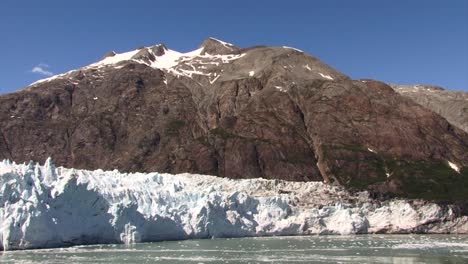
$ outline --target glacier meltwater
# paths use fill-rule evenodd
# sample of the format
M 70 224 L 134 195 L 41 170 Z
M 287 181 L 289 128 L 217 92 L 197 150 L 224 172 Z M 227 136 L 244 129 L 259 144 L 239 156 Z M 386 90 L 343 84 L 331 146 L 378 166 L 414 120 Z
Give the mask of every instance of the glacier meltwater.
M 125 173 L 97 170 L 93 171 L 70 169 L 55 166 L 50 158 L 43 164 L 16 164 L 6 160 L 0 162 L 0 221 L 1 249 L 6 250 L 57 247 L 101 243 L 132 243 L 153 241 L 227 237 L 324 234 L 390 233 L 468 233 L 468 218 L 457 214 L 453 206 L 414 200 L 401 200 L 378 201 L 370 199 L 366 192 L 350 193 L 341 187 L 328 185 L 320 182 L 291 182 L 275 180 L 255 179 L 236 180 L 195 174 Z

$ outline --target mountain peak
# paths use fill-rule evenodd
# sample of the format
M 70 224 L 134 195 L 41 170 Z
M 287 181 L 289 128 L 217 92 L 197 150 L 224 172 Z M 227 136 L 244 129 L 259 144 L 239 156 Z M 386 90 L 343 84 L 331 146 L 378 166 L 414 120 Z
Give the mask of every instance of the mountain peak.
M 219 55 L 236 53 L 240 48 L 230 43 L 211 37 L 210 37 L 204 41 L 199 48 L 203 48 L 202 55 L 207 54 L 217 54 Z
M 158 44 L 149 48 L 153 52 L 155 56 L 161 56 L 165 54 L 168 49 L 165 44 L 161 43 L 159 44 Z
M 106 53 L 101 59 L 102 60 L 106 59 L 106 58 L 115 56 L 116 54 L 116 52 L 112 51 L 110 51 Z
M 353 80 L 315 58 L 285 46 L 240 48 L 231 44 L 209 37 L 199 49 L 183 53 L 169 49 L 161 44 L 112 55 L 101 61 L 70 72 L 44 79 L 17 93 L 0 97 L 0 120 L 3 128 L 0 132 L 0 159 L 11 158 L 18 162 L 34 159 L 42 161 L 51 156 L 61 165 L 90 169 L 117 169 L 128 172 L 137 171 L 187 172 L 216 175 L 232 178 L 252 178 L 259 177 L 285 180 L 330 182 L 354 189 L 370 190 L 377 195 L 407 196 L 413 198 L 466 201 L 468 194 L 464 182 L 468 166 L 468 135 L 433 111 L 397 94 L 385 83 L 367 80 Z M 465 99 L 457 95 L 452 97 L 458 100 L 456 111 L 462 116 Z M 414 90 L 418 92 L 436 96 L 440 93 L 421 88 Z M 450 99 L 440 103 L 454 109 Z M 462 118 L 453 120 L 463 124 Z

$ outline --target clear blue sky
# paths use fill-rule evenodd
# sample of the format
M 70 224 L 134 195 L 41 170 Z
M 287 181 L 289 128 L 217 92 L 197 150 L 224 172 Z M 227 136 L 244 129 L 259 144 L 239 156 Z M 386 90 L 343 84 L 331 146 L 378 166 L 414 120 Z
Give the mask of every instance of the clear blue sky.
M 111 49 L 119 52 L 132 50 L 139 46 L 165 43 L 169 48 L 180 51 L 188 51 L 197 48 L 204 39 L 211 36 L 245 47 L 256 45 L 284 45 L 296 47 L 316 57 L 353 78 L 371 78 L 393 83 L 410 84 L 418 83 L 439 85 L 454 90 L 468 90 L 468 0 L 414 0 L 410 1 L 396 0 L 347 0 L 297 1 L 293 0 L 247 1 L 243 0 L 229 1 L 179 1 L 175 0 L 157 1 L 134 0 L 130 1 L 116 1 L 12 0 L 0 0 L 0 93 L 11 92 L 42 78 L 49 72 L 57 74 L 95 62 Z M 36 67 L 36 73 L 31 71 Z

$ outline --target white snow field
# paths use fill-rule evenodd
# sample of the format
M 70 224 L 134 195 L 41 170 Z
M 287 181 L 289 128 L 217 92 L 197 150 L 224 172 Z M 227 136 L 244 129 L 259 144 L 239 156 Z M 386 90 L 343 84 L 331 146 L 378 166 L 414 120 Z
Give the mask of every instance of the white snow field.
M 256 179 L 234 180 L 219 177 L 189 174 L 174 175 L 155 173 L 121 173 L 117 171 L 89 171 L 55 167 L 50 158 L 44 165 L 34 164 L 16 164 L 6 160 L 0 162 L 0 223 L 1 249 L 7 250 L 56 247 L 100 243 L 129 243 L 197 238 L 290 235 L 325 234 L 392 233 L 420 232 L 425 233 L 468 233 L 468 220 L 466 216 L 456 217 L 454 208 L 421 201 L 394 200 L 382 202 L 369 199 L 366 192 L 352 194 L 337 186 L 332 186 L 319 182 L 290 182 L 275 180 Z

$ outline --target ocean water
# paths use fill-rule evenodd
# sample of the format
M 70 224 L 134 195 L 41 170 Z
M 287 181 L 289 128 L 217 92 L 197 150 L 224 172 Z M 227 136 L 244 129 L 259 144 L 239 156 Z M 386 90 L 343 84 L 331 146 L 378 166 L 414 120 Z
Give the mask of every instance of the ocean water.
M 151 263 L 155 262 L 162 263 L 468 263 L 468 235 L 354 235 L 352 236 L 315 236 L 214 239 L 159 242 L 130 245 L 97 245 L 50 249 L 3 252 L 0 258 L 0 263 Z

